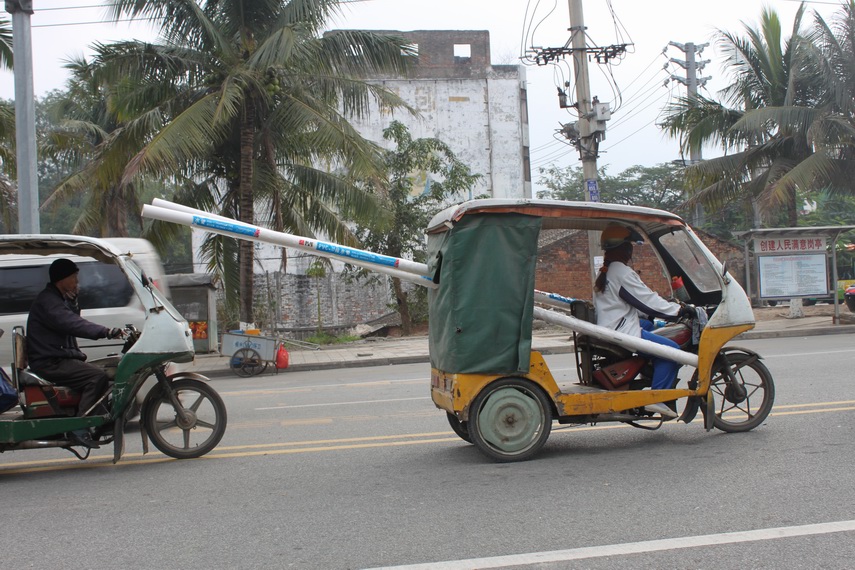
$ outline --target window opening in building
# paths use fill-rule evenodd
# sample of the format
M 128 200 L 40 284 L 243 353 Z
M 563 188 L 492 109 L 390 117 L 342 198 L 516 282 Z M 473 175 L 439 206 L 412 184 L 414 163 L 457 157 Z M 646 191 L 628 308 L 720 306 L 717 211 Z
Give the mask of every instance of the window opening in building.
M 469 60 L 471 57 L 471 44 L 454 44 L 454 55 L 455 61 L 464 60 Z

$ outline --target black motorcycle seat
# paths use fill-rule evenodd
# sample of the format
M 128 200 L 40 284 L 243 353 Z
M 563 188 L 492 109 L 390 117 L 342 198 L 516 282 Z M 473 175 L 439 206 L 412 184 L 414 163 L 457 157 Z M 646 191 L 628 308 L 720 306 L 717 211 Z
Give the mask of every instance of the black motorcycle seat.
M 30 370 L 28 369 L 18 371 L 18 383 L 21 388 L 29 386 L 53 386 L 54 384 L 42 378 Z
M 576 340 L 577 344 L 581 346 L 587 345 L 594 349 L 611 352 L 621 359 L 632 357 L 633 352 L 615 344 L 610 343 L 588 335 L 579 335 Z

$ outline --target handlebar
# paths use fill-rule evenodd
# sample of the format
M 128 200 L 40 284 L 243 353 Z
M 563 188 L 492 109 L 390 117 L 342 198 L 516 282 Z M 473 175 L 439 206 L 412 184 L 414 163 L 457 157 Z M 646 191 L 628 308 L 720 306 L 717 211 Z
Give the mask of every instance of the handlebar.
M 134 345 L 141 335 L 141 331 L 140 331 L 132 324 L 126 324 L 123 330 L 125 338 L 125 342 L 122 348 L 122 352 L 123 354 L 127 352 Z

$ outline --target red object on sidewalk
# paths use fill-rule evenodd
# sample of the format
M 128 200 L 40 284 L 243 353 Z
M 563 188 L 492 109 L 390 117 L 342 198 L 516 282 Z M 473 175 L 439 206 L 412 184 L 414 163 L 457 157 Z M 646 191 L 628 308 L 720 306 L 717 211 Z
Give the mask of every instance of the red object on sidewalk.
M 280 343 L 276 355 L 276 360 L 275 364 L 277 369 L 287 369 L 289 365 L 289 354 L 287 350 L 284 345 Z

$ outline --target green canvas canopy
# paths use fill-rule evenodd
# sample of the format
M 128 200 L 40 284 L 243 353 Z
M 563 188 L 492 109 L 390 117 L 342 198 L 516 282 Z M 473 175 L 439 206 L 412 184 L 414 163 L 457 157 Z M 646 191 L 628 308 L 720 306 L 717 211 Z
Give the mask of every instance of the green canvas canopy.
M 541 227 L 541 217 L 509 213 L 465 215 L 445 231 L 428 235 L 428 266 L 438 288 L 429 292 L 429 341 L 432 367 L 450 373 L 506 374 L 529 371 L 534 285 L 538 235 Z

